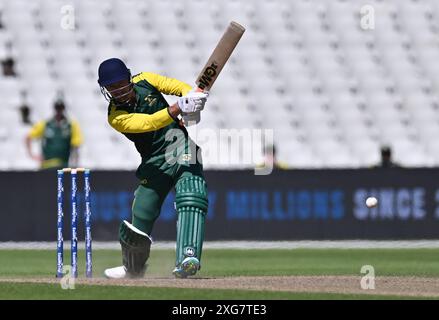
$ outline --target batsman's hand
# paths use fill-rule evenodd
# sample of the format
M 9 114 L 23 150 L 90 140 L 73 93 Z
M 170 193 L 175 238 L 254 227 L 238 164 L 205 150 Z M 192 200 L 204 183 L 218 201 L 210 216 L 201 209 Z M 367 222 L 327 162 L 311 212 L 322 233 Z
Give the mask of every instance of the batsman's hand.
M 193 113 L 203 110 L 206 102 L 207 101 L 208 93 L 202 92 L 189 92 L 186 96 L 179 98 L 177 101 L 178 106 L 181 111 L 182 115 Z
M 199 123 L 201 119 L 200 112 L 201 114 L 201 110 L 200 110 L 193 113 L 184 113 L 182 114 L 181 125 L 188 127 Z M 209 93 L 209 92 L 202 89 L 198 87 L 195 87 L 190 91 L 187 93 L 190 94 L 200 92 L 207 94 L 208 97 Z M 204 104 L 203 107 L 204 109 Z

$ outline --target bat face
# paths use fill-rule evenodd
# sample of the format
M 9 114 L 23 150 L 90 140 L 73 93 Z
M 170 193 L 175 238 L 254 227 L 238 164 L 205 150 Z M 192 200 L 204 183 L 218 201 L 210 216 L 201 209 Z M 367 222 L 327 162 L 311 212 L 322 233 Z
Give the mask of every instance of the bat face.
M 221 38 L 218 43 L 201 72 L 196 81 L 197 86 L 202 89 L 208 91 L 212 86 L 216 80 L 222 69 L 232 53 L 242 36 L 245 31 L 244 27 L 235 22 L 231 22 Z
M 245 31 L 245 28 L 235 22 L 231 22 L 216 46 L 204 67 L 197 78 L 196 83 L 197 86 L 200 91 L 209 91 L 213 85 L 225 64 Z M 186 119 L 185 125 L 188 126 L 198 122 L 200 119 L 198 113 L 198 119 L 194 121 Z

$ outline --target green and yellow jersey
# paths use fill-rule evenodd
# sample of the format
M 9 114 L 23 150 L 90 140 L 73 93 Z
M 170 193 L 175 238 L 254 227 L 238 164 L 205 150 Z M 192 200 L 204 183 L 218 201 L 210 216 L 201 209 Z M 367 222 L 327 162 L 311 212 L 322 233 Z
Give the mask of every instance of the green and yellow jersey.
M 143 72 L 132 77 L 136 97 L 136 105 L 118 105 L 110 102 L 108 110 L 108 122 L 114 129 L 123 134 L 134 143 L 137 150 L 141 154 L 142 162 L 135 173 L 140 180 L 147 179 L 159 173 L 173 174 L 176 168 L 175 161 L 190 160 L 191 156 L 191 144 L 195 145 L 188 137 L 186 129 L 174 120 L 167 111 L 168 104 L 162 94 L 181 96 L 185 95 L 192 89 L 190 85 L 175 79 L 148 72 Z
M 42 169 L 67 167 L 72 147 L 78 147 L 82 144 L 83 139 L 79 125 L 76 121 L 70 121 L 65 118 L 58 122 L 55 118 L 53 118 L 47 121 L 40 121 L 33 126 L 27 136 L 32 139 L 41 139 L 42 143 L 42 152 L 43 160 Z

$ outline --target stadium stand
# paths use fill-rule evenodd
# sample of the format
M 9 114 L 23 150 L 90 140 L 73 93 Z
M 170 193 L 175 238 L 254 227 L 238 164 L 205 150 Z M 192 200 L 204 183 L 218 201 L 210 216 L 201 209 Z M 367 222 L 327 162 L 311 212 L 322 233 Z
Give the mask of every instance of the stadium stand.
M 17 77 L 0 75 L 0 96 L 2 107 L 0 118 L 0 170 L 36 169 L 37 165 L 25 153 L 23 142 L 28 127 L 21 122 L 19 107 L 25 102 L 31 109 L 33 120 L 49 117 L 55 96 L 63 91 L 70 115 L 80 121 L 85 137 L 85 144 L 81 151 L 81 166 L 104 169 L 118 168 L 133 169 L 138 165 L 139 159 L 133 148 L 121 141 L 125 138 L 112 130 L 106 122 L 107 103 L 100 93 L 96 80 L 97 66 L 103 59 L 115 56 L 125 59 L 133 74 L 143 71 L 156 72 L 192 83 L 230 20 L 235 20 L 246 26 L 247 31 L 213 89 L 199 128 L 273 128 L 279 159 L 294 168 L 310 168 L 369 167 L 379 161 L 379 149 L 382 144 L 393 146 L 395 160 L 403 166 L 439 166 L 439 2 L 435 0 L 373 0 L 366 2 L 375 9 L 375 30 L 365 30 L 360 27 L 360 5 L 357 1 L 296 0 L 230 0 L 218 2 L 203 0 L 158 1 L 148 0 L 87 0 L 75 1 L 53 0 L 0 0 L 0 59 L 14 58 L 16 65 Z M 75 29 L 63 29 L 61 22 L 67 5 L 71 5 L 75 14 Z M 205 168 L 243 168 L 252 165 L 214 163 L 207 154 Z M 219 144 L 226 148 L 229 141 L 221 140 Z

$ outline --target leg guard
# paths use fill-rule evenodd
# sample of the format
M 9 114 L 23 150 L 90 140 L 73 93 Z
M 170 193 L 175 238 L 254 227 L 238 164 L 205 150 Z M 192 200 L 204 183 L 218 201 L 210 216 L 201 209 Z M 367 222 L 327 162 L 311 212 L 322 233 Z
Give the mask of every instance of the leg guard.
M 193 275 L 199 268 L 199 261 L 201 260 L 202 246 L 204 238 L 204 233 L 205 217 L 207 213 L 208 206 L 207 189 L 205 180 L 201 177 L 197 176 L 182 177 L 176 184 L 176 207 L 178 215 L 177 228 L 177 241 L 176 264 L 177 268 L 187 258 L 197 258 L 193 261 L 198 260 L 198 264 L 195 271 L 192 264 L 191 270 L 188 275 Z M 185 277 L 184 271 L 182 277 Z
M 146 262 L 149 257 L 150 252 L 151 240 L 147 234 L 141 231 L 125 220 L 121 224 L 119 230 L 119 235 L 122 252 L 123 264 L 130 277 L 143 277 L 146 267 Z

